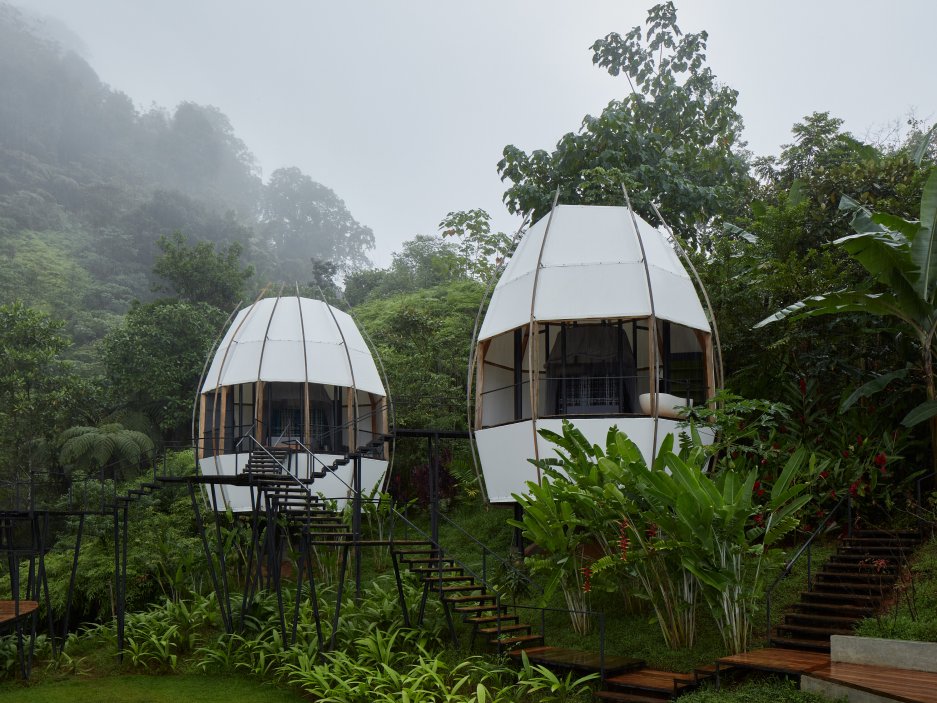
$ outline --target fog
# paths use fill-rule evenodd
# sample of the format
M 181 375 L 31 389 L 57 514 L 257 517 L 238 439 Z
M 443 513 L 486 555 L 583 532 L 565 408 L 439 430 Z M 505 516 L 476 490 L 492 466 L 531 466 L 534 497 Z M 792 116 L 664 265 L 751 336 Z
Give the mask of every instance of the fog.
M 419 233 L 432 234 L 447 211 L 479 207 L 490 210 L 499 229 L 513 229 L 517 224 L 500 203 L 504 188 L 495 169 L 504 145 L 550 149 L 564 133 L 577 129 L 582 118 L 628 92 L 627 83 L 591 66 L 590 44 L 597 38 L 642 23 L 649 3 L 589 0 L 582 2 L 480 0 L 470 3 L 368 1 L 343 3 L 225 1 L 134 3 L 123 0 L 18 0 L 16 5 L 54 20 L 57 35 L 83 54 L 105 83 L 128 94 L 140 109 L 154 104 L 171 108 L 183 101 L 214 105 L 229 117 L 235 132 L 254 153 L 265 177 L 279 167 L 295 165 L 342 197 L 354 217 L 375 231 L 374 263 L 383 267 L 401 243 Z M 930 43 L 919 38 L 923 29 L 937 25 L 937 4 L 929 2 L 678 2 L 681 29 L 709 31 L 709 62 L 720 80 L 737 89 L 750 149 L 757 154 L 775 153 L 789 138 L 792 124 L 810 112 L 828 110 L 859 138 L 886 132 L 910 111 L 931 122 L 937 114 L 937 96 L 926 56 Z

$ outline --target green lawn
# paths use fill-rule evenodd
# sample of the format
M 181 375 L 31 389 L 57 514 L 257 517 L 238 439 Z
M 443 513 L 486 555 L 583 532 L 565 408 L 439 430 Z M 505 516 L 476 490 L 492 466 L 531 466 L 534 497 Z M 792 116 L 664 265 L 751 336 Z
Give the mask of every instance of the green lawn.
M 74 678 L 26 686 L 16 683 L 0 684 L 0 700 L 11 703 L 178 703 L 182 701 L 197 701 L 201 703 L 294 703 L 305 700 L 301 695 L 246 677 L 229 675 L 217 676 L 181 674 L 160 676 L 140 675 L 119 675 L 102 678 Z

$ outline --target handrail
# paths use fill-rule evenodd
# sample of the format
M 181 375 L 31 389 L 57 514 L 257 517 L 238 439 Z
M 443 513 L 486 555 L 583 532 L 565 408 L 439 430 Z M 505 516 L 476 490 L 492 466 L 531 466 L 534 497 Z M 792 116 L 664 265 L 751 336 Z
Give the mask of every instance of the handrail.
M 396 517 L 401 520 L 435 547 L 438 552 L 437 562 L 450 561 L 456 564 L 467 573 L 480 581 L 482 585 L 491 590 L 495 600 L 495 607 L 500 610 L 503 596 L 497 589 L 490 586 L 485 578 L 481 576 L 470 567 L 458 559 L 448 556 L 441 544 L 407 518 L 394 507 L 390 507 L 392 519 L 390 531 L 390 539 L 392 543 Z M 560 612 L 570 614 L 580 614 L 598 618 L 599 622 L 600 653 L 600 676 L 604 680 L 605 672 L 605 611 L 582 610 L 565 608 L 558 608 L 536 605 L 523 605 L 512 602 L 509 606 L 514 609 L 523 609 L 540 611 L 541 615 L 540 631 L 542 637 L 545 632 L 545 612 Z M 501 619 L 497 623 L 498 631 L 497 636 L 500 637 Z M 530 581 L 535 585 L 540 585 Z
M 773 591 L 781 581 L 789 576 L 795 564 L 801 557 L 806 550 L 807 553 L 807 590 L 812 590 L 811 578 L 812 544 L 833 517 L 843 505 L 847 505 L 849 516 L 847 520 L 847 535 L 852 536 L 852 522 L 851 518 L 852 504 L 851 496 L 846 495 L 841 498 L 820 523 L 791 559 L 787 561 L 781 572 L 766 590 L 765 594 L 766 606 L 766 637 L 770 638 L 771 624 L 771 598 Z
M 316 452 L 307 447 L 299 440 L 290 440 L 289 444 L 296 444 L 307 456 L 311 456 L 314 462 L 318 462 L 324 470 L 331 472 L 353 495 L 355 492 L 354 488 L 347 483 L 335 470 L 336 466 L 327 464 L 318 457 Z M 353 460 L 356 452 L 350 452 L 345 454 L 346 459 Z
M 274 461 L 277 466 L 281 469 L 284 474 L 294 481 L 309 495 L 310 499 L 317 499 L 317 497 L 313 495 L 306 484 L 301 481 L 298 477 L 293 474 L 260 442 L 251 434 L 247 434 L 244 438 L 250 438 L 252 442 L 264 452 L 268 457 Z
M 517 574 L 526 582 L 537 589 L 541 594 L 545 590 L 543 586 L 518 569 L 508 560 L 502 557 L 455 522 L 443 513 L 438 513 L 440 517 L 455 528 L 462 534 L 467 537 L 473 542 L 482 548 L 483 566 L 482 565 L 483 577 L 486 575 L 487 571 L 486 567 L 487 563 L 486 556 L 490 554 L 493 557 L 505 567 Z

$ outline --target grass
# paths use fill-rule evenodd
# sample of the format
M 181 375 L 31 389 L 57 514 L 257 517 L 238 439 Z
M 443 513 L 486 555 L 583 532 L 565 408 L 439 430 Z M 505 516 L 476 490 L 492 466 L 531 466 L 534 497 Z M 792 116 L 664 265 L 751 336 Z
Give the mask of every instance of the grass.
M 0 698 L 9 703 L 97 703 L 101 701 L 119 701 L 123 703 L 175 703 L 188 700 L 204 703 L 294 703 L 305 699 L 299 694 L 243 676 L 226 675 L 218 676 L 181 674 L 160 676 L 140 675 L 118 675 L 101 678 L 77 678 L 26 685 L 19 683 L 0 684 Z
M 766 679 L 752 679 L 730 689 L 724 688 L 717 691 L 711 686 L 705 686 L 699 690 L 680 697 L 680 703 L 827 703 L 828 698 L 799 690 L 796 683 L 786 679 L 768 678 Z
M 899 583 L 896 591 L 897 597 L 893 606 L 877 616 L 864 619 L 857 627 L 857 634 L 870 637 L 937 642 L 937 537 L 933 537 L 915 553 L 910 566 L 909 576 Z

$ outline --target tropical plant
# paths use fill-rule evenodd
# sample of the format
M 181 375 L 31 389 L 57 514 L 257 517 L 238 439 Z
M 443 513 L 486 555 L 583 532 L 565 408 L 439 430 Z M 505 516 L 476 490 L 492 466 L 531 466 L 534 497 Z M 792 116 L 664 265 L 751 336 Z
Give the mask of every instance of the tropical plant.
M 874 214 L 851 198 L 844 196 L 839 207 L 852 215 L 852 226 L 857 233 L 838 239 L 834 242 L 863 267 L 870 277 L 868 287 L 812 296 L 791 305 L 762 320 L 756 328 L 790 317 L 797 319 L 823 315 L 858 313 L 894 318 L 913 333 L 920 355 L 920 372 L 924 380 L 926 400 L 906 415 L 902 423 L 908 426 L 929 420 L 933 466 L 937 469 L 937 380 L 934 367 L 935 337 L 937 333 L 937 169 L 933 169 L 925 184 L 920 204 L 920 219 L 913 222 L 891 214 Z
M 61 447 L 59 455 L 60 462 L 64 465 L 83 465 L 89 468 L 102 468 L 112 463 L 119 465 L 138 465 L 148 458 L 154 447 L 152 440 L 143 432 L 127 429 L 119 423 L 108 423 L 97 426 L 78 426 L 67 429 L 60 436 Z
M 591 631 L 591 619 L 588 609 L 591 586 L 591 567 L 585 560 L 584 546 L 590 536 L 589 521 L 582 515 L 577 513 L 571 493 L 575 488 L 568 480 L 554 472 L 553 476 L 545 476 L 540 483 L 527 482 L 527 493 L 513 496 L 523 510 L 522 520 L 507 520 L 510 525 L 523 529 L 525 538 L 536 544 L 544 552 L 526 559 L 532 573 L 544 573 L 548 579 L 541 601 L 546 602 L 558 588 L 562 591 L 574 631 L 581 635 Z

